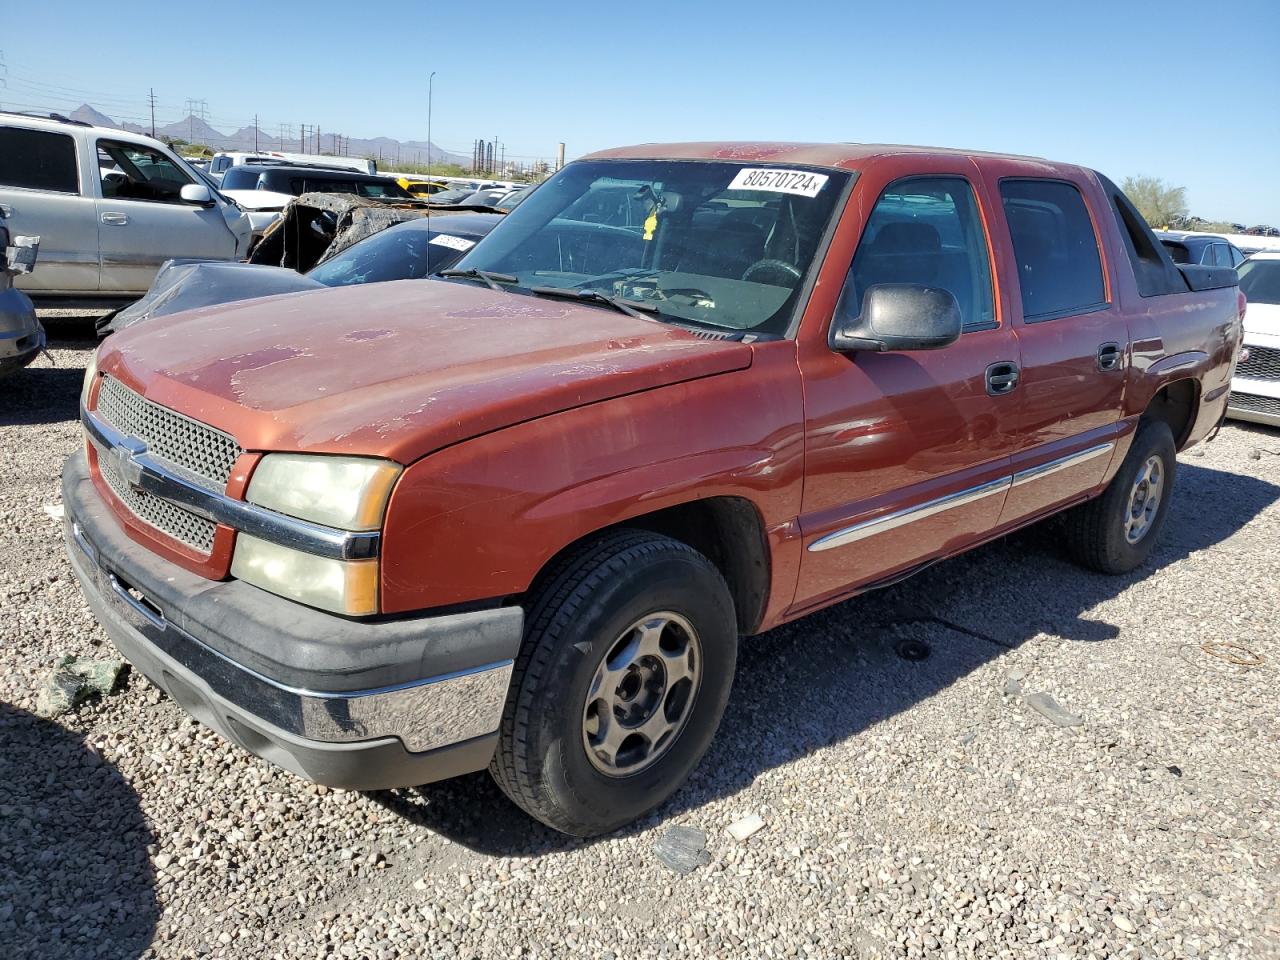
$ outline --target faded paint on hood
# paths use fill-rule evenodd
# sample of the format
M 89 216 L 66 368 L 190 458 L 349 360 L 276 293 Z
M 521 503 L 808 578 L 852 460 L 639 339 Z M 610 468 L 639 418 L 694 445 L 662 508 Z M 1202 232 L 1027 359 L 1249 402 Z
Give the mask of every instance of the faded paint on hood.
M 112 336 L 103 346 L 99 370 L 117 377 L 152 400 L 228 432 L 247 450 L 348 453 L 383 456 L 407 463 L 443 446 L 492 430 L 608 398 L 747 367 L 751 364 L 752 348 L 739 342 L 706 340 L 675 327 L 603 308 L 490 290 L 472 283 L 411 280 L 337 288 L 216 306 L 149 321 Z

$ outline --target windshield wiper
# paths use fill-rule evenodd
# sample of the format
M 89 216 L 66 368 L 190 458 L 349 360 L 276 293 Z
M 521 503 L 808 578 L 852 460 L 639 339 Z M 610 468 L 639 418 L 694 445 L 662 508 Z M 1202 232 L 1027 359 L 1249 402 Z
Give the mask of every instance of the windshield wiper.
M 659 314 L 659 309 L 651 304 L 627 300 L 620 297 L 614 297 L 593 289 L 577 290 L 569 288 L 539 286 L 528 288 L 530 292 L 538 295 L 596 302 L 611 306 L 622 312 L 639 319 L 649 319 L 644 313 Z
M 439 277 L 453 277 L 480 280 L 494 290 L 500 291 L 504 289 L 499 283 L 515 284 L 519 282 L 518 277 L 512 275 L 487 271 L 474 268 L 466 269 L 447 269 L 439 272 Z

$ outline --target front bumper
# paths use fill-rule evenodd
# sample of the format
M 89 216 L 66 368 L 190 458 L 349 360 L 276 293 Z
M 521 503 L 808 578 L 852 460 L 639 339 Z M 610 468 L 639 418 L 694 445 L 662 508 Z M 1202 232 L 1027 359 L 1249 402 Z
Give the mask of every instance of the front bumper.
M 1269 425 L 1280 425 L 1280 381 L 1237 377 L 1232 380 L 1230 397 L 1228 401 L 1227 416 L 1234 419 Z
M 62 474 L 68 554 L 92 610 L 124 657 L 200 721 L 248 751 L 315 782 L 351 789 L 377 789 L 415 785 L 483 769 L 491 759 L 523 623 L 521 608 L 507 607 L 455 615 L 358 622 L 305 607 L 238 581 L 212 582 L 164 560 L 129 539 L 93 486 L 82 451 L 69 458 Z
M 1244 373 L 1238 367 L 1231 383 L 1231 393 L 1228 401 L 1227 416 L 1234 419 L 1276 426 L 1280 426 L 1280 371 L 1273 360 L 1259 362 L 1255 356 L 1255 360 Z M 1274 357 L 1280 349 L 1280 334 L 1246 329 L 1242 346 Z
M 46 347 L 46 335 L 43 327 L 38 324 L 35 331 L 17 336 L 10 336 L 6 334 L 0 334 L 0 375 L 14 372 L 28 365 Z
M 18 290 L 11 288 L 0 291 L 0 375 L 13 372 L 27 365 L 46 346 L 46 333 L 36 317 L 34 308 L 25 294 Z M 3 259 L 3 248 L 0 248 L 0 263 Z

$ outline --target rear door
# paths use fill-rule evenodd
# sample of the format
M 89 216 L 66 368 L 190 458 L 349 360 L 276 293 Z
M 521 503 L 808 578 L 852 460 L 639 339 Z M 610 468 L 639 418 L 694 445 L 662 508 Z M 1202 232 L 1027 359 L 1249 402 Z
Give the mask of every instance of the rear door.
M 1101 240 L 1099 217 L 1108 213 L 1101 193 L 1088 182 L 1009 175 L 988 183 L 991 193 L 999 198 L 998 219 L 1012 257 L 1014 324 L 1021 350 L 1022 368 L 1016 432 L 1018 439 L 1012 462 L 1013 482 L 1000 523 L 1021 521 L 1052 509 L 1101 484 L 1116 446 L 1130 352 L 1128 330 L 1116 298 L 1112 296 L 1113 280 Z
M 35 271 L 20 277 L 17 285 L 28 292 L 93 293 L 99 289 L 99 252 L 92 184 L 84 184 L 75 136 L 68 133 L 0 124 L 0 209 L 11 234 L 40 236 L 41 242 Z
M 103 292 L 142 293 L 148 289 L 160 265 L 167 259 L 184 257 L 229 260 L 236 256 L 236 241 L 219 207 L 187 203 L 180 198 L 181 187 L 196 182 L 166 154 L 141 145 L 102 139 L 97 141 L 100 198 L 97 202 L 102 263 L 101 286 Z
M 849 205 L 853 212 L 871 208 L 864 223 L 852 225 L 861 234 L 845 280 L 844 304 L 855 314 L 868 287 L 880 283 L 915 283 L 950 290 L 960 304 L 965 329 L 958 341 L 938 351 L 834 353 L 825 336 L 800 338 L 799 356 L 805 387 L 806 480 L 800 525 L 804 548 L 794 611 L 799 612 L 973 543 L 995 526 L 1002 509 L 1016 437 L 1017 389 L 1006 375 L 1019 369 L 1018 341 L 997 306 L 989 237 L 972 164 L 967 158 L 912 158 L 909 177 L 864 172 Z

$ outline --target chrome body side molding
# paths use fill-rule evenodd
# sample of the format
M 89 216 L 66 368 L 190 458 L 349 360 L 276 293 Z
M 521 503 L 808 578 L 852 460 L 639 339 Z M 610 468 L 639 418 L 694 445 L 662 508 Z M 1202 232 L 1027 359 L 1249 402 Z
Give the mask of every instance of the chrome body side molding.
M 820 538 L 808 546 L 810 552 L 819 552 L 849 544 L 943 512 L 1009 490 L 1012 481 L 1010 476 L 1006 476 L 996 480 L 929 501 L 918 506 L 905 509 L 835 531 Z
M 1114 448 L 1114 442 L 1107 442 L 1086 449 L 1013 474 L 1012 483 L 1015 487 L 1049 476 L 1062 470 L 1075 466 L 1111 452 Z
M 1115 447 L 1114 442 L 1106 442 L 1034 467 L 908 508 L 840 529 L 819 538 L 807 547 L 809 552 L 819 552 L 843 546 L 938 514 L 1049 476 L 1066 469 L 1110 453 Z

